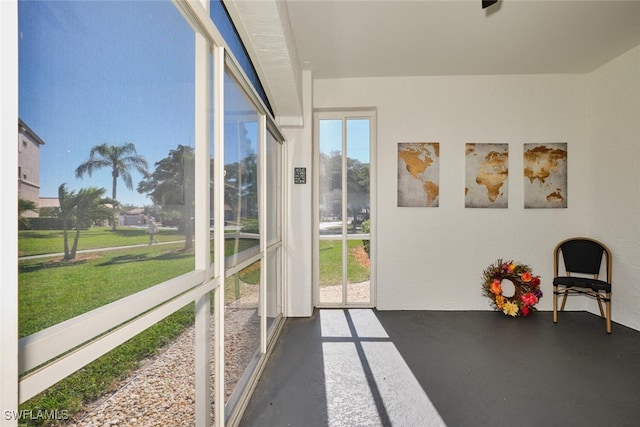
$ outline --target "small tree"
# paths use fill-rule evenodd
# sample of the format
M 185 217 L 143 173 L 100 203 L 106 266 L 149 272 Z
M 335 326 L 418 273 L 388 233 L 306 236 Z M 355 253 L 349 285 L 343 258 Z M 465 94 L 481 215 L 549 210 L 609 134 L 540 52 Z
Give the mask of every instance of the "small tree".
M 36 212 L 38 211 L 38 207 L 36 203 L 30 200 L 22 199 L 18 199 L 18 213 L 19 221 L 24 227 L 29 227 L 30 223 L 29 224 L 29 219 L 23 216 L 23 213 L 30 210 Z
M 185 249 L 193 248 L 193 238 L 192 219 L 194 215 L 194 183 L 195 157 L 193 147 L 179 145 L 175 150 L 170 150 L 168 156 L 155 163 L 156 168 L 152 174 L 148 174 L 138 185 L 137 191 L 148 195 L 156 205 L 162 206 L 163 210 L 179 207 L 182 213 L 182 220 L 184 225 L 185 241 Z
M 60 208 L 59 217 L 62 220 L 63 226 L 64 259 L 72 259 L 69 249 L 68 242 L 68 231 L 75 218 L 76 195 L 74 191 L 69 191 L 65 182 L 58 187 L 58 196 Z M 75 258 L 75 252 L 73 256 Z
M 75 258 L 80 236 L 80 230 L 84 228 L 88 228 L 96 222 L 108 219 L 111 215 L 111 210 L 105 205 L 110 204 L 118 204 L 111 199 L 101 197 L 107 192 L 104 188 L 98 188 L 92 187 L 80 189 L 78 193 L 67 190 L 66 184 L 62 184 L 58 190 L 60 205 L 60 217 L 63 221 L 64 257 L 65 260 L 70 260 Z M 68 230 L 75 228 L 74 240 L 71 249 L 69 249 L 68 238 Z

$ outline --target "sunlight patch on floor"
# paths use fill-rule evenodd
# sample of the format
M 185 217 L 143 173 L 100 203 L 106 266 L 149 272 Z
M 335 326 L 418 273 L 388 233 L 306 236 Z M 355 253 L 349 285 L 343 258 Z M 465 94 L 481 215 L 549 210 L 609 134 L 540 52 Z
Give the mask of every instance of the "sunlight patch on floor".
M 355 344 L 346 342 L 330 342 L 322 344 L 325 372 L 325 386 L 329 426 L 371 426 L 382 425 L 373 396 L 370 389 Z
M 328 422 L 329 426 L 357 425 L 362 426 L 395 425 L 401 426 L 445 426 L 444 422 L 372 310 L 368 309 L 352 309 L 350 310 L 321 310 L 320 314 Z

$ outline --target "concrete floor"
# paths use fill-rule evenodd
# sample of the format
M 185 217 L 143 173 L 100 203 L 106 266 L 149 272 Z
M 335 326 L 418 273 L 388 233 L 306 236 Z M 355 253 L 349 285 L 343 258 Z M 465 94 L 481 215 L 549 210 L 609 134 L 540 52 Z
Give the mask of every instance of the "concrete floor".
M 241 422 L 240 426 L 408 426 L 637 426 L 640 422 L 640 332 L 615 324 L 611 336 L 606 333 L 603 319 L 585 312 L 561 312 L 559 323 L 554 325 L 551 312 L 537 312 L 527 318 L 509 318 L 498 312 L 380 311 L 360 310 L 317 310 L 312 318 L 289 318 Z

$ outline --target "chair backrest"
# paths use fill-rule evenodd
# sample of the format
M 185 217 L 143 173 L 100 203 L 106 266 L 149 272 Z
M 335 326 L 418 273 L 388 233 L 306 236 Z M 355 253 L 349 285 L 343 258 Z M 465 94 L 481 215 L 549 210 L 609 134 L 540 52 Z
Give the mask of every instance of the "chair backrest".
M 561 252 L 563 258 L 565 269 L 568 274 L 572 273 L 591 274 L 597 279 L 599 275 L 603 256 L 604 254 L 605 258 L 607 271 L 607 282 L 611 283 L 611 257 L 609 249 L 603 244 L 595 240 L 581 237 L 564 240 L 556 246 L 555 252 L 554 275 L 558 277 L 558 255 Z

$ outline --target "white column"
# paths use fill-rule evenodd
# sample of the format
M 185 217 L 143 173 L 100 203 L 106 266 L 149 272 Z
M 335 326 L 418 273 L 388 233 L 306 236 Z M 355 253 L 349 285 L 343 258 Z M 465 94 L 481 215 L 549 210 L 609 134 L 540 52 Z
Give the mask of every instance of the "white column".
M 0 172 L 3 184 L 0 188 L 0 196 L 4 204 L 1 215 L 3 251 L 3 276 L 0 289 L 0 425 L 4 427 L 17 426 L 17 420 L 11 411 L 18 411 L 18 318 L 17 235 L 17 205 L 18 195 L 17 190 L 18 128 L 18 18 L 16 1 L 0 1 L 0 64 L 0 92 L 2 96 L 0 100 L 0 140 L 5 141 Z
M 303 113 L 304 126 L 300 128 L 288 128 L 284 129 L 287 141 L 285 147 L 287 151 L 286 174 L 286 182 L 284 188 L 288 189 L 286 215 L 287 220 L 285 225 L 286 233 L 285 252 L 287 271 L 286 276 L 287 316 L 311 316 L 313 311 L 312 260 L 313 239 L 312 220 L 312 156 L 313 150 L 312 125 L 313 121 L 312 98 L 313 93 L 311 71 L 305 70 L 303 74 Z M 293 178 L 294 167 L 307 167 L 307 184 L 293 184 Z
M 214 202 L 215 213 L 214 218 L 214 235 L 215 277 L 219 278 L 220 283 L 215 292 L 214 315 L 215 321 L 215 345 L 214 350 L 215 366 L 215 425 L 221 427 L 225 424 L 225 413 L 224 408 L 225 398 L 224 387 L 225 383 L 224 370 L 224 276 L 225 269 L 224 258 L 224 144 L 224 48 L 216 46 L 214 50 L 213 77 L 213 93 L 214 101 L 213 105 L 214 125 Z
M 264 114 L 259 115 L 259 163 L 258 167 L 259 175 L 259 228 L 260 242 L 261 264 L 260 275 L 259 298 L 260 331 L 261 343 L 260 350 L 262 354 L 266 353 L 266 346 L 267 340 L 266 336 L 267 318 L 266 302 L 267 296 L 267 281 L 268 277 L 267 270 L 267 218 L 271 212 L 267 210 L 267 198 L 266 194 L 267 180 L 267 143 L 266 118 Z

